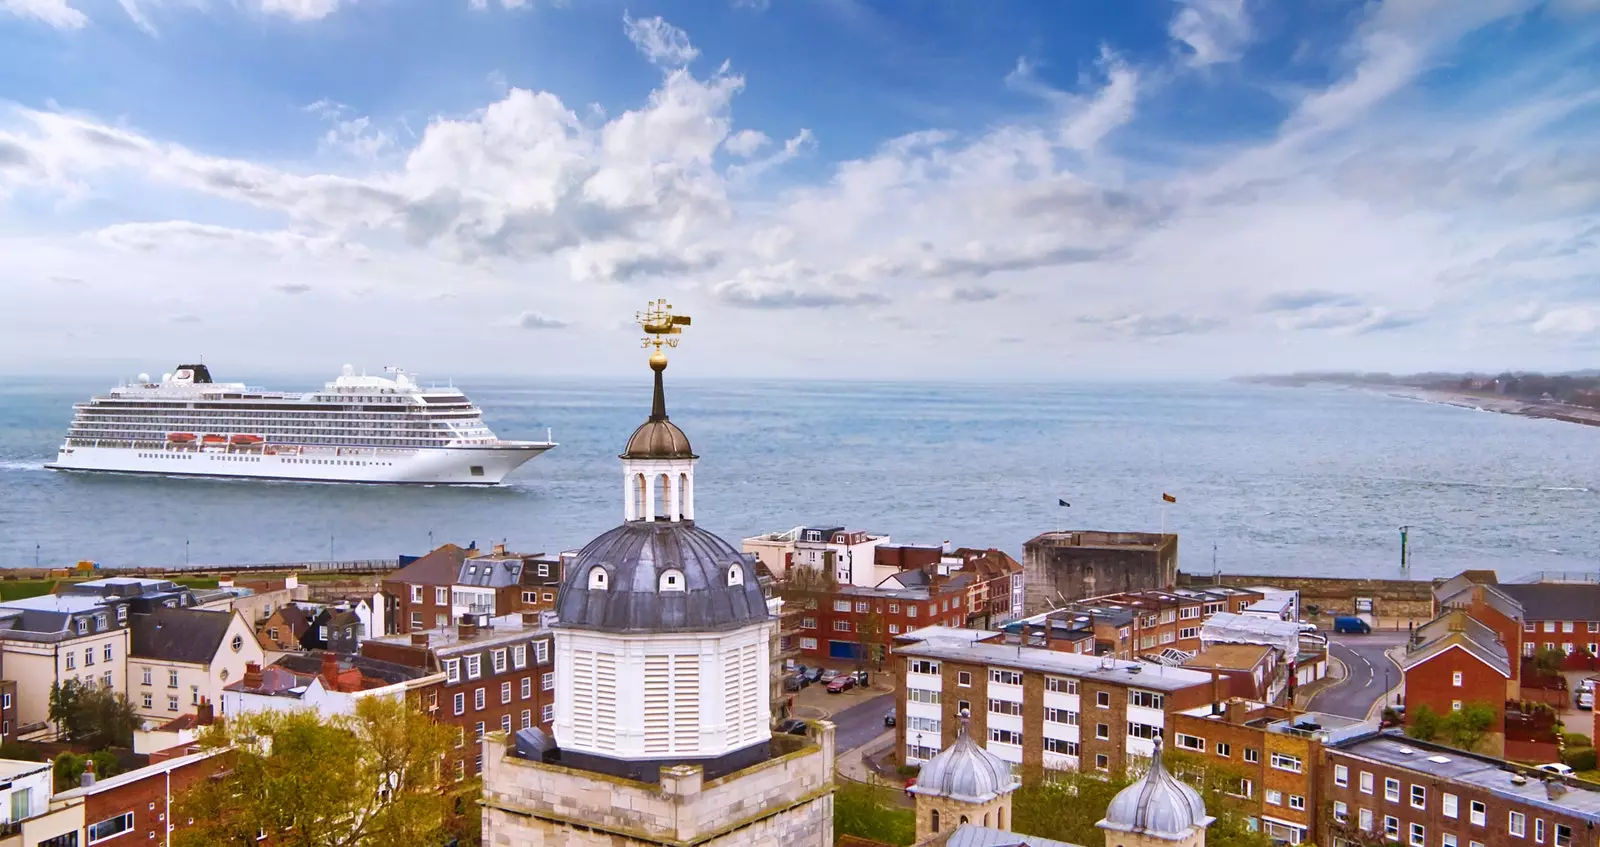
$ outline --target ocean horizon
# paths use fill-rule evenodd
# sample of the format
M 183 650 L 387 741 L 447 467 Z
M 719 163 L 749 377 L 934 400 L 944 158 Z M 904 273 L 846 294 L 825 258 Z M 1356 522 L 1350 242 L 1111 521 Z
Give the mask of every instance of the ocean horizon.
M 1596 571 L 1600 532 L 1592 515 L 1600 497 L 1600 429 L 1482 412 L 1342 388 L 1281 388 L 1226 381 L 1093 380 L 1041 382 L 677 378 L 668 371 L 668 409 L 701 456 L 697 480 L 697 522 L 731 540 L 799 525 L 842 525 L 890 535 L 897 542 L 1000 548 L 1018 557 L 1027 538 L 1061 528 L 1178 532 L 1184 571 L 1242 573 L 1427 578 L 1485 566 L 1512 580 L 1542 571 Z M 532 461 L 497 488 L 371 486 L 58 473 L 46 469 L 78 403 L 114 384 L 104 377 L 0 377 L 0 567 L 63 565 L 89 558 L 105 565 L 222 565 L 392 557 L 425 552 L 430 543 L 506 543 L 516 551 L 553 553 L 577 547 L 623 519 L 617 453 L 650 408 L 648 374 L 630 377 L 455 377 L 502 438 L 541 438 L 550 429 L 561 446 Z M 310 390 L 328 377 L 245 376 L 244 381 L 277 389 Z M 1411 569 L 1399 569 L 1399 526 L 1411 525 Z M 1163 513 L 1161 493 L 1178 498 Z

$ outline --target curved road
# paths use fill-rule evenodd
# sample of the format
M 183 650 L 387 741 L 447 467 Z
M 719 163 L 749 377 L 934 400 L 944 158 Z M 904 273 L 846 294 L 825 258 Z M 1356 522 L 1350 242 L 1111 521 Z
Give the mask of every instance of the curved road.
M 1369 634 L 1339 634 L 1330 638 L 1329 653 L 1341 661 L 1346 669 L 1346 678 L 1314 695 L 1308 705 L 1308 709 L 1361 720 L 1365 718 L 1390 687 L 1401 685 L 1402 677 L 1399 668 L 1385 655 L 1385 651 L 1404 643 L 1408 634 L 1403 631 L 1376 631 Z

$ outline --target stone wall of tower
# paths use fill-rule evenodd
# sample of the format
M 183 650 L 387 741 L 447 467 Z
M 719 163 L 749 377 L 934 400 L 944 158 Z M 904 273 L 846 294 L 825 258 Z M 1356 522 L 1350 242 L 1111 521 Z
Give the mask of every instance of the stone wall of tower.
M 1121 832 L 1110 830 L 1105 831 L 1105 847 L 1205 847 L 1206 839 L 1206 827 L 1197 827 L 1192 830 L 1189 835 L 1180 840 L 1158 839 L 1145 834 Z
M 918 794 L 916 798 L 916 819 L 915 844 L 919 844 L 948 834 L 956 828 L 966 823 L 1008 831 L 1012 830 L 1012 795 L 1008 792 L 986 803 L 980 804 L 965 803 L 944 797 L 936 797 Z M 937 827 L 933 818 L 937 812 Z
M 716 780 L 704 782 L 699 766 L 663 768 L 658 786 L 576 769 L 519 759 L 508 754 L 504 734 L 491 734 L 484 741 L 484 844 L 493 847 L 611 847 L 622 845 L 660 845 L 693 842 L 709 847 L 746 847 L 780 844 L 786 847 L 833 847 L 834 726 L 824 721 L 818 725 L 808 746 Z

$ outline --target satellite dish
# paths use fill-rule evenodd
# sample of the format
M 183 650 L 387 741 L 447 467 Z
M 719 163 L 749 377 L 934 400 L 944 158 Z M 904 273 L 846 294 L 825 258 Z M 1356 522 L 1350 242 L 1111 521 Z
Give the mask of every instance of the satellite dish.
M 164 373 L 162 377 L 162 382 L 165 383 L 170 382 L 172 375 L 171 373 Z
M 148 373 L 140 373 L 137 378 L 141 384 L 145 384 L 149 383 L 150 379 Z
M 345 364 L 342 368 L 342 375 L 346 377 L 352 377 L 354 374 L 354 367 L 350 364 Z

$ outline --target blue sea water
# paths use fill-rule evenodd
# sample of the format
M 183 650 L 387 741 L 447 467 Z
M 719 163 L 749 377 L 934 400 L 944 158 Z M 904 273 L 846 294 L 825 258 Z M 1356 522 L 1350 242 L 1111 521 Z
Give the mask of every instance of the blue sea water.
M 1542 570 L 1600 570 L 1600 428 L 1478 412 L 1355 391 L 1275 388 L 1237 384 L 1011 385 L 669 379 L 669 410 L 701 454 L 697 483 L 698 522 L 730 539 L 805 524 L 835 524 L 889 533 L 898 541 L 998 547 L 1019 556 L 1025 540 L 1048 529 L 1172 530 L 1180 534 L 1180 566 L 1187 570 L 1224 572 L 1398 577 L 1399 525 L 1411 525 L 1413 576 L 1448 575 L 1467 567 L 1497 568 L 1505 579 Z M 96 560 L 110 565 L 226 564 L 382 557 L 424 552 L 430 542 L 506 541 L 517 550 L 554 552 L 575 547 L 621 520 L 619 448 L 649 410 L 648 374 L 632 380 L 459 380 L 502 438 L 535 438 L 551 428 L 561 446 L 526 465 L 501 488 L 380 487 L 55 473 L 45 469 L 78 402 L 109 387 L 107 380 L 0 378 L 0 567 Z M 276 388 L 311 388 L 321 379 L 249 379 Z M 1162 516 L 1161 492 L 1178 497 Z

